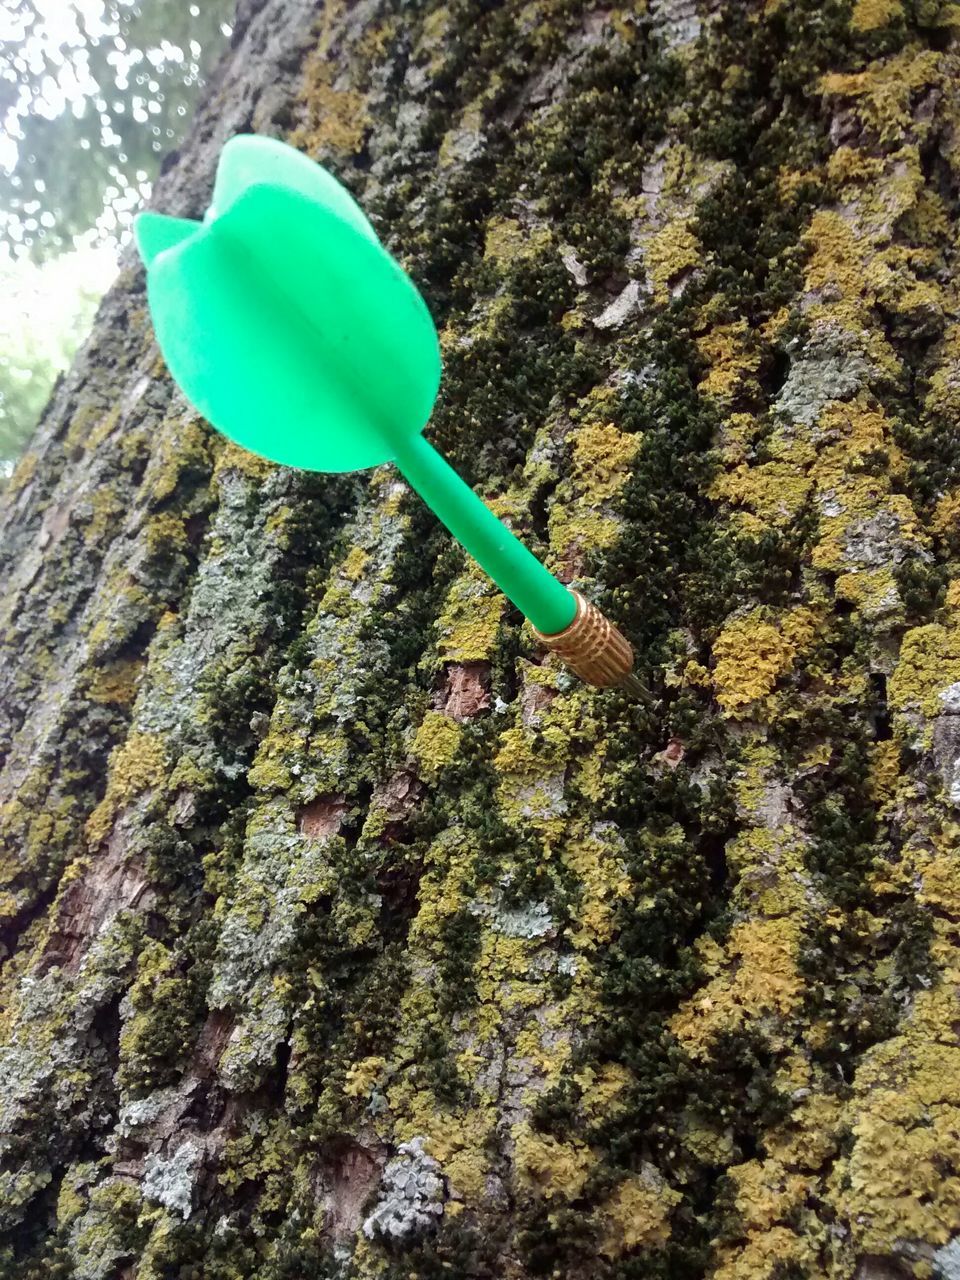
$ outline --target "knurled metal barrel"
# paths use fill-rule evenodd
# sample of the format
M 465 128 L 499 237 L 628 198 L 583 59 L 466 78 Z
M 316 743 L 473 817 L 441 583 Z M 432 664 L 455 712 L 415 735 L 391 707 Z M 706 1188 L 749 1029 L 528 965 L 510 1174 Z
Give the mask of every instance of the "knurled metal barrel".
M 563 631 L 549 635 L 533 630 L 541 644 L 558 655 L 577 676 L 586 682 L 599 687 L 625 686 L 632 687 L 635 680 L 633 676 L 634 652 L 629 642 L 598 608 L 585 599 L 578 591 L 570 590 L 577 602 L 577 610 L 573 620 Z

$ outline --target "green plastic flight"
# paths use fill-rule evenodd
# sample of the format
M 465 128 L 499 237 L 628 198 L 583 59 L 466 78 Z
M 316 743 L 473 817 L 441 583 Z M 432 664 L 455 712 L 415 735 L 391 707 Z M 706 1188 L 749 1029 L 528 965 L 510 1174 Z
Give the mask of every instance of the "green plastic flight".
M 246 449 L 283 464 L 316 471 L 346 472 L 392 462 L 519 609 L 546 635 L 564 630 L 576 614 L 576 599 L 491 512 L 422 436 L 439 388 L 441 372 L 439 342 L 429 310 L 409 276 L 385 249 L 359 205 L 331 174 L 289 145 L 267 137 L 239 135 L 223 146 L 211 204 L 202 222 L 145 211 L 135 221 L 136 242 L 147 269 L 147 296 L 156 336 L 170 372 L 188 400 L 220 431 Z

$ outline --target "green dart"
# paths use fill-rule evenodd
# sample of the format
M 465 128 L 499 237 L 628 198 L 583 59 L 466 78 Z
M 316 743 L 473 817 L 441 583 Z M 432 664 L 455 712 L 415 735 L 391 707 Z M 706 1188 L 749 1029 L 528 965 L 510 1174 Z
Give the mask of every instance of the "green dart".
M 408 275 L 384 248 L 361 208 L 335 178 L 295 148 L 267 137 L 240 135 L 221 150 L 211 205 L 201 222 L 144 211 L 135 221 L 136 242 L 147 268 L 147 296 L 158 342 L 171 374 L 189 401 L 219 430 L 241 446 L 279 463 L 315 471 L 346 472 L 391 462 L 531 623 L 542 643 L 556 651 L 581 678 L 599 686 L 620 685 L 643 697 L 643 688 L 632 674 L 633 652 L 628 642 L 594 606 L 559 582 L 474 493 L 422 435 L 440 386 L 441 364 L 436 328 L 424 301 Z

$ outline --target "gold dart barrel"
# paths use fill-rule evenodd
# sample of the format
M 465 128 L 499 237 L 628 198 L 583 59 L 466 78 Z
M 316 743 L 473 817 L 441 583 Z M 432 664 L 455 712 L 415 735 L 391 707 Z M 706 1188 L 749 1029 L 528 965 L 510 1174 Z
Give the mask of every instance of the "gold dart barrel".
M 577 602 L 577 610 L 573 620 L 562 632 L 545 634 L 533 629 L 540 644 L 558 655 L 581 680 L 598 687 L 619 687 L 645 701 L 652 702 L 653 697 L 633 673 L 634 657 L 632 646 L 615 625 L 610 622 L 601 611 L 575 590 L 570 590 Z

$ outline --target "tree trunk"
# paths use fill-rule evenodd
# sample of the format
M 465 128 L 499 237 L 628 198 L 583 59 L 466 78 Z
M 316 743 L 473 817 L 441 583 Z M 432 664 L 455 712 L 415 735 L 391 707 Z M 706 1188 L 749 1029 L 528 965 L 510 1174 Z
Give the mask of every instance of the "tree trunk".
M 364 1 L 248 0 L 190 139 L 157 184 L 156 208 L 195 218 L 206 208 L 219 146 L 238 130 L 282 135 L 339 173 L 424 291 L 441 331 L 446 374 L 430 437 L 560 575 L 605 607 L 634 641 L 656 708 L 582 686 L 539 653 L 528 630 L 389 468 L 343 477 L 296 473 L 249 457 L 214 434 L 174 390 L 158 355 L 133 254 L 5 494 L 2 713 L 0 1276 L 83 1280 L 548 1277 L 752 1280 L 960 1275 L 960 301 L 957 278 L 960 165 L 960 7 L 931 0 L 660 0 L 616 10 L 561 0 Z

